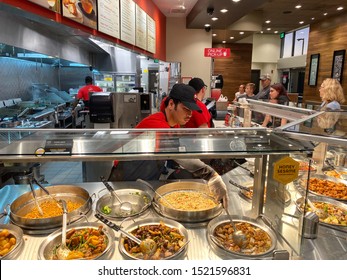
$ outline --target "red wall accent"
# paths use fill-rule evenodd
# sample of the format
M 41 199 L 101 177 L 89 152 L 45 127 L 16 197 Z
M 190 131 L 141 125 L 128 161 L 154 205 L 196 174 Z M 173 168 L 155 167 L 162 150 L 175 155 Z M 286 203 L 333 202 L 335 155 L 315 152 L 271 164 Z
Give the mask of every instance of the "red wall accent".
M 54 20 L 59 23 L 81 30 L 85 32 L 104 39 L 114 43 L 118 44 L 127 48 L 135 51 L 166 62 L 166 18 L 164 15 L 151 0 L 134 0 L 147 14 L 155 20 L 156 24 L 156 53 L 154 54 L 127 43 L 103 33 L 78 23 L 50 10 L 44 8 L 31 2 L 24 0 L 0 0 L 0 3 L 4 3 L 21 9 L 26 11 L 49 19 Z

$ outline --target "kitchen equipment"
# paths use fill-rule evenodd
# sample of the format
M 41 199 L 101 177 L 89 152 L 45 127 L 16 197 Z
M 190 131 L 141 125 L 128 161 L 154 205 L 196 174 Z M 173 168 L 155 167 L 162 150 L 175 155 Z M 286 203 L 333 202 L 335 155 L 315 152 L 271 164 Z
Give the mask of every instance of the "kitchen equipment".
M 161 196 L 155 195 L 154 200 L 152 204 L 157 212 L 162 215 L 166 217 L 180 222 L 193 223 L 197 223 L 206 221 L 210 220 L 219 215 L 220 215 L 223 210 L 222 204 L 220 202 L 213 208 L 205 210 L 187 211 L 180 210 L 173 208 L 167 207 L 163 205 L 159 202 Z M 191 181 L 180 181 L 166 184 L 158 188 L 156 191 L 158 193 L 162 196 L 174 192 L 184 191 L 193 192 L 200 192 L 205 195 L 210 196 L 209 191 L 207 184 Z
M 10 208 L 10 218 L 12 223 L 18 225 L 25 233 L 34 234 L 41 234 L 50 233 L 61 227 L 62 223 L 62 215 L 49 218 L 31 219 L 23 217 L 35 206 L 35 202 L 33 201 L 31 192 L 27 192 L 20 196 L 11 203 Z M 66 201 L 81 202 L 82 206 L 68 214 L 68 218 L 70 223 L 78 220 L 90 211 L 92 204 L 92 200 L 88 192 L 83 188 L 73 185 L 57 185 L 55 186 L 45 187 L 50 193 L 58 199 L 62 199 Z M 40 202 L 50 198 L 41 189 L 35 191 L 36 194 Z
M 249 187 L 244 186 L 240 184 L 239 184 L 236 182 L 230 179 L 229 182 L 231 184 L 242 190 L 249 191 L 251 191 L 251 188 Z
M 271 243 L 265 251 L 258 253 L 254 251 L 254 248 L 251 242 L 249 242 L 246 248 L 240 249 L 240 251 L 233 251 L 228 249 L 224 247 L 222 243 L 215 234 L 216 227 L 226 224 L 230 224 L 229 217 L 222 215 L 213 219 L 208 223 L 207 228 L 206 234 L 208 242 L 212 250 L 219 256 L 224 259 L 238 258 L 247 259 L 262 258 L 271 255 L 276 247 L 277 243 L 277 238 L 275 232 L 269 227 L 262 222 L 257 219 L 253 219 L 245 216 L 235 215 L 231 216 L 234 222 L 241 223 L 246 223 L 255 228 L 261 230 L 268 236 Z
M 62 230 L 58 229 L 46 237 L 39 247 L 38 252 L 38 259 L 43 260 L 52 260 L 54 254 L 55 248 L 61 244 L 62 240 Z M 106 236 L 107 240 L 107 244 L 105 250 L 100 254 L 93 259 L 96 259 L 106 260 L 111 258 L 114 252 L 115 244 L 115 237 L 114 232 L 110 229 L 105 226 L 102 230 Z M 80 230 L 85 228 L 98 230 L 100 226 L 100 223 L 92 222 L 86 222 L 73 224 L 68 225 L 66 229 L 68 233 L 71 230 Z
M 232 224 L 233 229 L 232 238 L 236 245 L 237 244 L 240 248 L 244 248 L 247 246 L 248 242 L 247 238 L 243 232 L 242 231 L 237 229 L 232 217 L 229 212 L 228 208 L 224 207 L 231 224 Z
M 38 204 L 38 200 L 36 196 L 36 193 L 31 182 L 31 180 L 29 183 L 33 197 L 34 197 L 34 201 L 37 208 L 41 216 L 45 215 L 43 213 L 42 207 L 41 209 L 39 202 Z
M 155 226 L 161 224 L 161 223 L 168 227 L 172 228 L 176 228 L 183 237 L 184 237 L 183 242 L 185 242 L 175 253 L 164 258 L 165 260 L 174 259 L 182 259 L 184 256 L 187 250 L 189 240 L 188 239 L 188 232 L 186 228 L 178 222 L 168 219 L 160 217 L 161 218 L 150 218 L 138 221 L 124 228 L 124 231 L 128 233 L 139 228 L 140 227 L 149 225 L 150 226 Z M 119 250 L 122 255 L 128 259 L 142 259 L 129 253 L 128 253 L 124 246 L 124 237 L 122 234 L 119 241 Z
M 120 212 L 121 215 L 130 216 L 133 211 L 133 207 L 131 203 L 124 201 L 121 200 L 117 194 L 114 189 L 106 180 L 102 175 L 101 177 L 100 177 L 103 183 L 111 194 L 112 198 L 116 198 L 119 202 L 119 205 L 116 205 L 112 199 L 112 206 L 115 208 L 114 211 L 119 212 Z
M 249 169 L 245 167 L 236 160 L 233 160 L 236 165 L 241 168 L 249 172 L 249 176 L 252 177 L 254 177 L 254 173 Z
M 309 239 L 313 239 L 317 238 L 318 232 L 319 222 L 319 218 L 317 214 L 313 212 L 307 212 L 305 215 L 300 217 L 299 222 L 299 234 L 301 233 L 303 237 Z
M 56 248 L 56 252 L 58 259 L 62 260 L 66 260 L 68 256 L 71 251 L 66 245 L 66 236 L 67 218 L 67 212 L 68 214 L 66 202 L 63 200 L 61 200 L 61 202 L 63 209 L 63 214 L 62 233 L 62 241 L 60 245 Z
M 138 238 L 131 234 L 125 231 L 119 226 L 113 223 L 99 214 L 95 214 L 95 217 L 108 226 L 113 229 L 120 232 L 136 243 L 140 246 L 142 253 L 147 254 L 152 254 L 156 251 L 157 246 L 156 242 L 152 239 L 147 238 L 143 240 L 138 239 Z

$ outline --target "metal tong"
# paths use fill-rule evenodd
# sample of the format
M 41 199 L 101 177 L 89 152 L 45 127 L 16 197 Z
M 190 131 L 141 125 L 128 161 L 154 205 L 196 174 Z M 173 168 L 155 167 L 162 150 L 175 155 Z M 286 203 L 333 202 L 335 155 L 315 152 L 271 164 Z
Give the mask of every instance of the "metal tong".
M 231 184 L 235 186 L 240 189 L 247 191 L 251 191 L 251 188 L 243 186 L 230 179 L 229 182 Z
M 249 172 L 249 175 L 252 177 L 254 177 L 254 173 L 249 169 L 243 166 L 235 160 L 233 160 L 236 165 Z

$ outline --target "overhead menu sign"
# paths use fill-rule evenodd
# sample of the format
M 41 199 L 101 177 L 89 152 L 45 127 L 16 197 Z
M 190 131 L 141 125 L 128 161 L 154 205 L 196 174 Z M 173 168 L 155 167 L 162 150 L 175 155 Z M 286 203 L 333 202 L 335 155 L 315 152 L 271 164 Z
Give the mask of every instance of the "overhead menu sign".
M 147 51 L 154 53 L 156 52 L 156 25 L 155 21 L 151 17 L 147 15 Z
M 80 23 L 94 29 L 96 29 L 97 23 L 97 9 L 96 0 L 82 0 L 78 1 L 72 0 L 63 0 L 62 10 L 62 14 L 63 16 Z
M 32 2 L 43 7 L 58 13 L 60 13 L 60 0 L 29 0 L 27 1 Z
M 230 48 L 205 48 L 204 51 L 204 55 L 205 57 L 220 58 L 226 58 L 231 56 Z
M 121 32 L 121 40 L 133 45 L 135 45 L 135 3 L 131 0 L 120 0 L 120 4 L 121 24 L 121 28 L 120 26 Z
M 144 10 L 142 10 L 137 4 L 136 6 L 136 46 L 137 46 L 143 49 L 146 49 L 147 45 L 147 16 Z
M 98 29 L 99 31 L 109 35 L 116 38 L 120 38 L 120 21 L 119 0 L 98 0 Z

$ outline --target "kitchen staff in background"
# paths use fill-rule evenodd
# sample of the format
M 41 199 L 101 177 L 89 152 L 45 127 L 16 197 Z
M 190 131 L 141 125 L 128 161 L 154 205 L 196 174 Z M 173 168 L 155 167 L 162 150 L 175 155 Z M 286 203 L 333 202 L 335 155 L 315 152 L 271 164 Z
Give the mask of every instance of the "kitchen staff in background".
M 326 78 L 322 83 L 319 89 L 320 96 L 322 101 L 322 103 L 320 106 L 320 110 L 324 111 L 333 110 L 340 110 L 341 108 L 341 104 L 345 102 L 344 93 L 343 94 L 343 89 L 340 83 L 337 79 L 330 78 Z
M 204 99 L 207 87 L 207 86 L 202 79 L 198 78 L 194 78 L 189 81 L 188 85 L 194 88 L 197 96 L 196 103 L 199 107 L 201 111 L 202 112 L 196 111 L 192 111 L 192 115 L 188 122 L 183 126 L 186 128 L 209 128 L 214 126 L 213 124 L 211 115 L 206 106 L 202 101 Z
M 153 114 L 143 119 L 136 127 L 140 129 L 149 128 L 178 128 L 186 124 L 191 117 L 193 111 L 201 111 L 200 107 L 196 104 L 196 94 L 194 88 L 188 85 L 182 84 L 175 84 L 172 88 L 169 95 L 165 100 L 165 110 Z M 149 180 L 159 180 L 162 173 L 165 168 L 165 161 L 155 160 L 138 160 L 134 161 L 121 161 L 112 168 L 108 181 L 134 181 L 138 179 Z M 190 172 L 194 178 L 201 178 L 213 183 L 208 184 L 210 190 L 217 200 L 223 200 L 225 207 L 228 201 L 226 187 L 220 175 L 214 169 L 198 159 L 174 159 L 180 166 Z
M 89 103 L 90 92 L 101 92 L 103 91 L 100 87 L 93 85 L 93 80 L 91 76 L 86 76 L 85 79 L 85 86 L 79 89 L 78 93 L 77 93 L 75 102 L 73 104 L 73 109 L 76 107 L 80 100 L 83 100 L 86 109 L 88 109 Z

